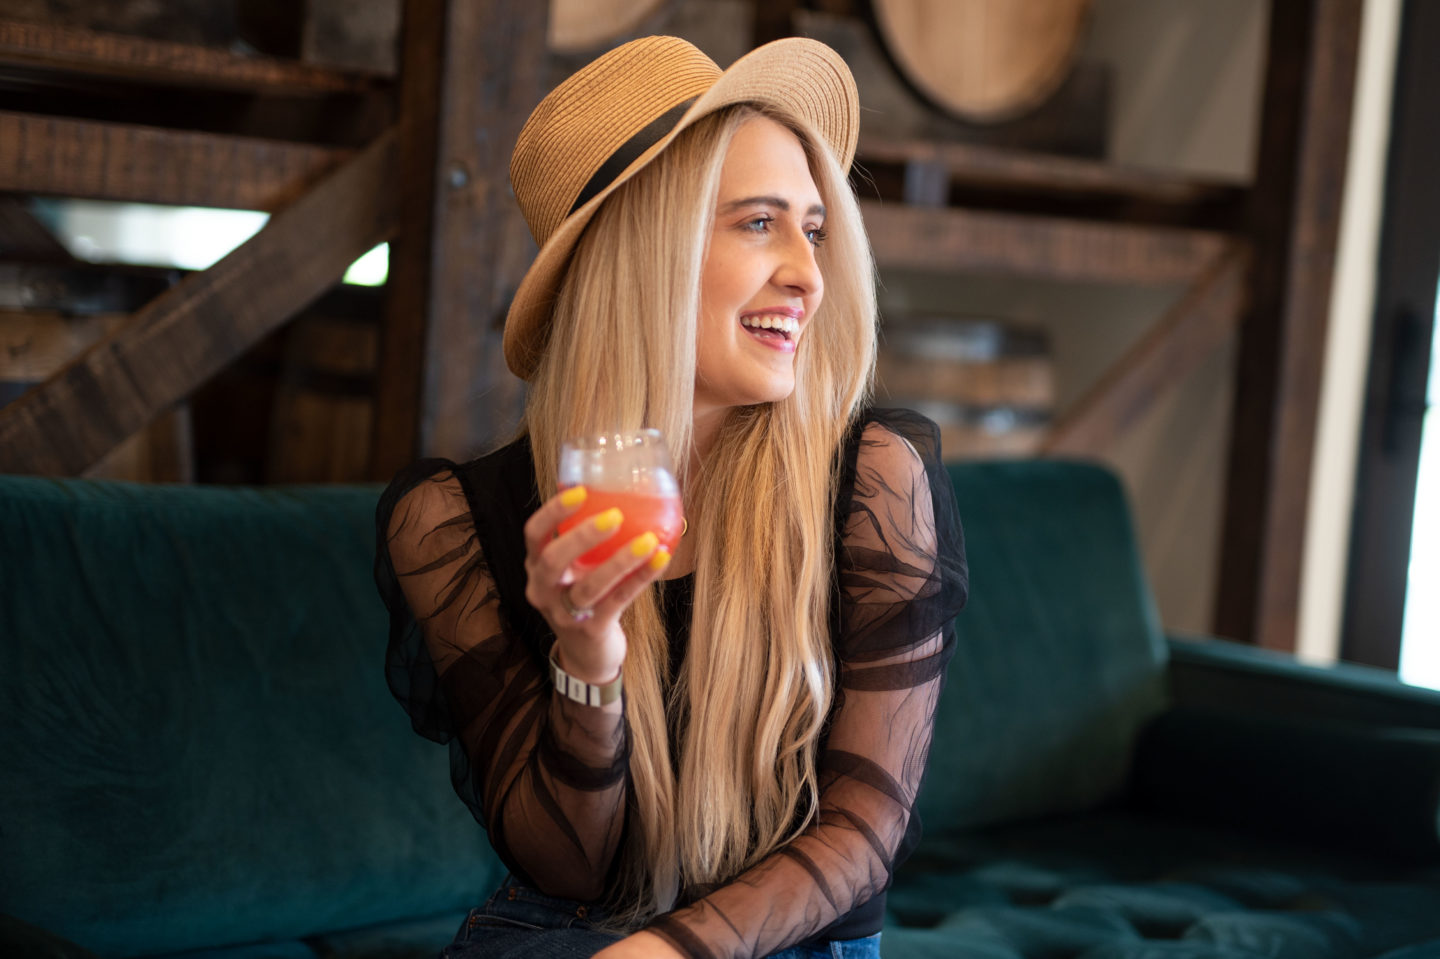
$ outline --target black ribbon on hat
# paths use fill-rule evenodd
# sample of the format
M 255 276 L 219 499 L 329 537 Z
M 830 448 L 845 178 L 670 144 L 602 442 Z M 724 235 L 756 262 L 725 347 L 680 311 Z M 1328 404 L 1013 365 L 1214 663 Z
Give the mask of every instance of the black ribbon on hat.
M 599 168 L 582 189 L 567 216 L 573 214 L 607 187 L 639 156 L 670 132 L 697 98 L 691 98 L 670 109 L 647 125 L 621 145 Z

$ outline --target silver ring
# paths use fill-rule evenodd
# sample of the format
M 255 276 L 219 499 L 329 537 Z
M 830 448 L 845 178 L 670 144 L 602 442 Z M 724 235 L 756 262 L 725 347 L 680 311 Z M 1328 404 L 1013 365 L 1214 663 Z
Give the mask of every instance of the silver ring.
M 594 612 L 593 608 L 577 608 L 573 603 L 570 597 L 570 588 L 568 587 L 560 591 L 560 600 L 563 607 L 572 620 L 577 623 L 583 622 L 591 618 Z

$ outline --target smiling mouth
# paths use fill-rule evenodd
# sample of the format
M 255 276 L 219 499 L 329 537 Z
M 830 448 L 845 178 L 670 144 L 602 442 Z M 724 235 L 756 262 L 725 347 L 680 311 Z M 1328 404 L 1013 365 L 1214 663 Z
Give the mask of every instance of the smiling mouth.
M 740 322 L 745 329 L 757 338 L 777 346 L 784 344 L 793 345 L 798 337 L 800 324 L 796 318 L 778 314 L 760 314 L 741 317 Z

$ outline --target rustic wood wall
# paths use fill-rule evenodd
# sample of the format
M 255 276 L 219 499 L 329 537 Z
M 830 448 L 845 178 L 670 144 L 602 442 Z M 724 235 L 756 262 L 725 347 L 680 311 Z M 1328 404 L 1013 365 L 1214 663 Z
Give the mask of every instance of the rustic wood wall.
M 132 470 L 138 478 L 261 481 L 384 478 L 418 453 L 466 457 L 512 430 L 523 393 L 498 352 L 499 322 L 533 249 L 503 175 L 516 130 L 542 92 L 591 54 L 547 54 L 547 5 L 509 0 L 445 0 L 194 3 L 91 3 L 20 0 L 0 23 L 0 65 L 25 82 L 0 89 L 0 291 L 8 363 L 0 419 L 0 470 L 62 474 Z M 1038 445 L 1046 452 L 1103 456 L 1177 380 L 1239 337 L 1216 628 L 1224 634 L 1278 648 L 1293 646 L 1301 538 L 1361 0 L 1272 0 L 1262 140 L 1254 185 L 1127 168 L 1104 160 L 1105 70 L 1083 62 L 1050 108 L 1001 126 L 971 125 L 904 97 L 868 115 L 857 180 L 882 269 L 1067 280 L 1149 288 L 1179 284 L 1188 291 L 1082 396 L 1058 411 Z M 269 210 L 273 217 L 255 237 L 207 271 L 178 275 L 117 268 L 101 272 L 131 293 L 90 308 L 60 298 L 47 313 L 18 293 L 42 274 L 75 295 L 97 271 L 71 257 L 30 213 L 27 196 L 67 196 Z M 724 63 L 754 42 L 802 30 L 860 58 L 866 7 L 850 0 L 753 4 L 738 0 L 674 0 L 636 28 L 689 34 Z M 382 240 L 393 243 L 389 286 L 379 295 L 335 289 L 347 265 Z M 116 449 L 139 442 L 128 466 L 116 466 Z

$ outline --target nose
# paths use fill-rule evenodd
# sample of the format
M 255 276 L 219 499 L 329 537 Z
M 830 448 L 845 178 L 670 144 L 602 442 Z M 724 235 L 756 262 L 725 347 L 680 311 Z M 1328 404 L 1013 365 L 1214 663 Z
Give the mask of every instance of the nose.
M 794 295 L 806 298 L 815 297 L 823 293 L 823 279 L 816 257 L 816 248 L 802 231 L 797 230 L 785 246 L 773 278 L 775 283 Z

